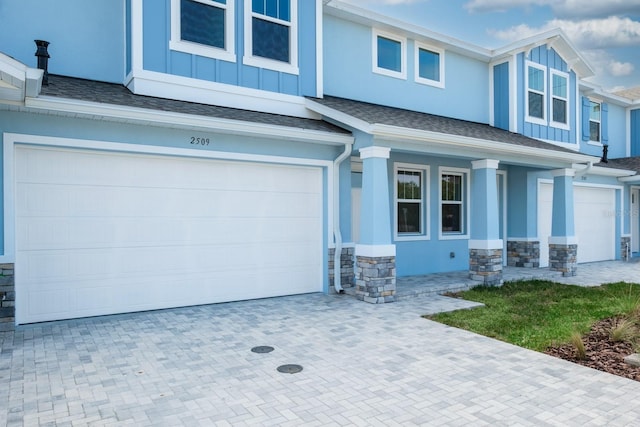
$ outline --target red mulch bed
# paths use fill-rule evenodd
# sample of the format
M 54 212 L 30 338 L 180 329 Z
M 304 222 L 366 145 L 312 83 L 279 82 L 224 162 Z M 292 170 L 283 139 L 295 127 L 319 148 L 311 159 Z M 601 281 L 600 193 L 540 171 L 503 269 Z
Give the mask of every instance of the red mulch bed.
M 626 342 L 615 342 L 611 340 L 609 334 L 611 330 L 615 325 L 618 318 L 609 318 L 595 323 L 589 333 L 583 337 L 586 353 L 586 359 L 581 360 L 576 357 L 576 349 L 571 345 L 567 344 L 548 348 L 544 353 L 557 357 L 582 365 L 623 377 L 638 381 L 640 381 L 640 367 L 635 367 L 624 362 L 623 358 L 635 352 L 631 344 Z

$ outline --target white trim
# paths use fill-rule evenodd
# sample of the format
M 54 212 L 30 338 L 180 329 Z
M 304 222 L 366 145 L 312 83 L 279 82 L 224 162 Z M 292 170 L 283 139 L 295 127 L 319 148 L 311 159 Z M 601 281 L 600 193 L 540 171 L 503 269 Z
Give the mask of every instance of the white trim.
M 472 167 L 473 170 L 480 169 L 498 169 L 499 161 L 500 160 L 488 159 L 484 159 L 480 160 L 477 160 L 471 161 Z
M 495 63 L 491 62 L 489 65 L 489 79 L 488 83 L 489 91 L 489 125 L 493 127 L 495 126 L 495 98 L 494 93 L 495 89 L 494 80 L 495 76 L 494 75 L 494 70 L 496 66 L 502 63 Z
M 227 107 L 247 110 L 248 105 L 252 111 L 257 111 L 306 118 L 318 119 L 319 115 L 308 110 L 305 105 L 305 97 L 291 95 L 197 79 L 145 70 L 138 70 L 133 73 L 132 79 L 126 86 L 135 94 Z
M 430 240 L 430 185 L 430 165 L 406 163 L 394 163 L 394 194 L 393 219 L 394 241 L 407 241 Z M 420 216 L 421 228 L 420 232 L 414 233 L 405 232 L 401 234 L 398 230 L 398 194 L 397 175 L 400 170 L 405 171 L 420 172 L 421 176 L 421 186 L 422 192 L 420 202 Z
M 396 245 L 392 244 L 388 245 L 369 245 L 355 244 L 355 256 L 374 257 L 394 257 L 396 254 Z
M 297 6 L 298 0 L 290 0 L 290 21 L 287 21 L 252 12 L 252 5 L 250 1 L 246 1 L 244 7 L 244 55 L 242 61 L 244 65 L 273 70 L 294 75 L 299 75 L 298 54 L 298 21 Z M 289 27 L 289 62 L 285 62 L 253 55 L 252 32 L 252 20 L 254 18 Z
M 517 55 L 516 53 L 509 58 L 510 80 L 510 95 L 509 97 L 511 105 L 509 110 L 510 112 L 510 131 L 516 133 L 518 132 L 518 106 L 520 102 L 519 98 L 519 94 L 518 90 L 519 86 L 518 82 L 519 82 L 517 70 L 518 66 Z
M 574 169 L 565 168 L 561 169 L 552 170 L 550 174 L 554 177 L 558 177 L 562 176 L 569 177 L 574 177 L 576 172 Z
M 395 34 L 382 31 L 376 28 L 372 28 L 372 70 L 374 73 L 396 78 L 406 80 L 407 78 L 407 60 L 406 56 L 407 42 L 407 38 L 399 36 Z M 401 63 L 401 68 L 400 72 L 378 67 L 378 37 L 384 38 L 393 41 L 400 43 Z
M 389 159 L 391 150 L 389 147 L 372 146 L 368 147 L 364 147 L 359 149 L 361 159 L 374 158 Z
M 3 133 L 3 172 L 5 201 L 4 206 L 4 255 L 0 255 L 0 262 L 8 263 L 15 262 L 15 192 L 14 157 L 15 145 L 35 145 L 64 148 L 87 149 L 142 154 L 178 156 L 183 157 L 253 162 L 288 165 L 327 168 L 326 178 L 327 182 L 326 192 L 327 212 L 333 212 L 333 171 L 334 165 L 332 161 L 267 155 L 198 150 L 181 148 L 109 142 L 105 141 L 9 133 Z M 333 223 L 333 215 L 327 215 L 327 241 L 332 243 Z
M 471 195 L 470 190 L 470 169 L 466 168 L 461 168 L 441 166 L 438 169 L 438 240 L 456 240 L 469 239 L 470 233 L 470 199 Z M 443 174 L 462 175 L 463 191 L 463 199 L 461 202 L 462 207 L 461 211 L 465 216 L 461 224 L 462 229 L 462 233 L 451 232 L 447 233 L 442 231 L 442 187 L 441 183 Z
M 445 53 L 444 49 L 438 48 L 415 40 L 414 43 L 414 76 L 415 82 L 444 89 L 445 85 Z M 420 67 L 419 54 L 420 50 L 428 51 L 439 55 L 439 80 L 432 80 L 420 76 Z
M 578 240 L 576 236 L 560 236 L 562 237 L 554 236 L 549 236 L 548 240 L 548 244 L 565 245 L 576 245 L 578 244 Z
M 549 88 L 549 102 L 550 107 L 549 122 L 551 127 L 566 130 L 570 130 L 570 89 L 571 91 L 570 82 L 571 82 L 569 74 L 555 69 L 550 69 Z M 553 120 L 554 112 L 554 106 L 553 102 L 554 98 L 564 101 L 566 106 L 565 116 L 567 121 L 566 123 L 556 122 Z M 554 95 L 553 90 L 553 78 L 555 74 L 566 80 L 566 89 L 567 93 L 565 98 Z
M 547 104 L 548 100 L 547 95 L 548 88 L 547 87 L 547 68 L 540 64 L 525 60 L 524 68 L 525 80 L 524 92 L 525 94 L 525 121 L 528 122 L 545 126 L 547 125 Z M 543 103 L 542 108 L 543 117 L 541 118 L 530 116 L 529 111 L 529 98 L 528 94 L 530 91 L 543 96 Z M 543 92 L 529 88 L 529 75 L 528 71 L 529 67 L 539 69 L 537 70 L 543 71 Z
M 32 109 L 67 113 L 75 117 L 82 116 L 107 118 L 128 123 L 148 123 L 156 126 L 183 129 L 192 129 L 197 128 L 219 133 L 250 135 L 257 137 L 281 137 L 331 145 L 343 145 L 349 141 L 353 142 L 353 136 L 342 135 L 319 131 L 228 119 L 152 110 L 107 104 L 46 97 L 27 99 L 26 106 Z
M 471 238 L 468 242 L 469 249 L 491 250 L 496 249 L 503 249 L 504 243 L 502 239 L 486 240 L 471 240 Z
M 224 40 L 225 48 L 221 48 L 188 41 L 181 40 L 181 0 L 171 0 L 170 10 L 171 32 L 171 37 L 169 43 L 169 49 L 206 57 L 232 62 L 236 62 L 235 47 L 235 0 L 229 0 L 225 3 L 220 3 L 216 0 L 202 1 L 204 0 L 189 0 L 196 2 L 201 3 L 209 7 L 213 7 L 224 10 L 225 30 Z
M 324 93 L 324 57 L 323 52 L 324 48 L 323 19 L 323 2 L 316 1 L 316 52 L 316 97 L 322 97 Z
M 143 3 L 142 5 L 143 0 L 131 0 L 131 69 L 130 73 L 132 74 L 139 70 L 143 70 Z

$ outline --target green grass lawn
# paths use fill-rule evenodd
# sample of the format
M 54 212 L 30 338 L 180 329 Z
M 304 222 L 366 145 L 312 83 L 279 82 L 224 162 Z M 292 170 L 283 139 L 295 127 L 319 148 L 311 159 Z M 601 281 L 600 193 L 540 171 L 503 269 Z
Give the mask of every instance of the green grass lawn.
M 484 307 L 439 314 L 426 317 L 432 320 L 494 338 L 537 351 L 543 351 L 551 345 L 568 342 L 573 332 L 587 333 L 594 322 L 615 315 L 628 314 L 636 308 L 640 302 L 640 284 L 615 283 L 594 287 L 582 287 L 535 280 L 531 281 L 508 282 L 500 287 L 480 286 L 456 295 L 465 299 L 485 303 Z

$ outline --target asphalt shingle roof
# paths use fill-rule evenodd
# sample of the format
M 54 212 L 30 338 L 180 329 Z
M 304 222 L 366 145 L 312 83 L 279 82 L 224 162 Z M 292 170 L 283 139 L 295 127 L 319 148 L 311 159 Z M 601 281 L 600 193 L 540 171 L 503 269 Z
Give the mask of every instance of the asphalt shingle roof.
M 622 169 L 634 171 L 640 174 L 640 156 L 635 157 L 631 157 L 612 159 L 608 159 L 608 163 L 598 163 L 597 166 L 618 169 Z
M 339 127 L 321 120 L 310 119 L 217 106 L 138 95 L 134 94 L 123 85 L 55 75 L 49 75 L 49 84 L 42 86 L 41 95 L 107 104 L 141 108 L 160 111 L 194 115 L 281 126 L 317 131 L 349 135 L 349 132 Z
M 446 117 L 425 113 L 374 104 L 330 96 L 325 96 L 323 99 L 312 98 L 312 100 L 322 105 L 349 115 L 370 124 L 384 124 L 418 130 L 428 131 L 518 145 L 549 150 L 572 153 L 577 152 L 511 132 L 485 124 Z

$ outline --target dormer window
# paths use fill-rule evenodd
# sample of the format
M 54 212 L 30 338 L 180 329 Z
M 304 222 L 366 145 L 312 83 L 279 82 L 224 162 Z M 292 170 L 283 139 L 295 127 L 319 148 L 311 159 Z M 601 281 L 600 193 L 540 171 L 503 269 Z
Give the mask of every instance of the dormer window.
M 234 62 L 236 61 L 235 52 L 233 14 L 235 0 L 171 0 L 171 33 L 170 48 L 177 51 Z
M 250 9 L 245 13 L 245 56 L 243 62 L 248 65 L 294 74 L 298 74 L 297 31 L 297 0 L 252 0 Z

